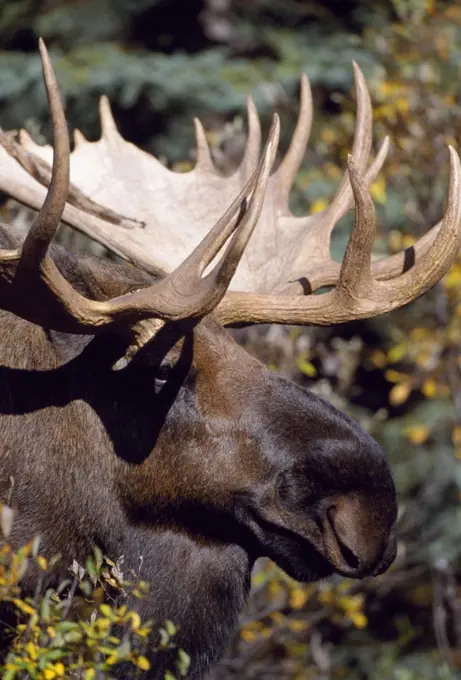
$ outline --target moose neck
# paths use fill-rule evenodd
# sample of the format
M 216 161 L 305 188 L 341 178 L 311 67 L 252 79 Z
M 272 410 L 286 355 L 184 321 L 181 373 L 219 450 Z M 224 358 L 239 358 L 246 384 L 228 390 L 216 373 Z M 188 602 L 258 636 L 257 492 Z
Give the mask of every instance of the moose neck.
M 247 595 L 252 559 L 247 552 L 241 526 L 237 545 L 238 526 L 226 507 L 225 497 L 218 498 L 206 480 L 212 478 L 212 458 L 219 451 L 199 451 L 200 441 L 194 441 L 194 405 L 185 403 L 192 397 L 177 400 L 165 425 L 163 413 L 156 422 L 156 399 L 151 383 L 147 394 L 142 378 L 149 371 L 106 371 L 110 345 L 51 334 L 2 312 L 1 322 L 9 338 L 1 347 L 0 376 L 0 454 L 2 458 L 0 489 L 2 500 L 8 496 L 11 476 L 15 480 L 11 501 L 19 509 L 14 539 L 17 546 L 39 533 L 42 537 L 42 550 L 48 555 L 63 554 L 63 566 L 74 558 L 83 563 L 95 543 L 113 559 L 126 556 L 121 570 L 132 569 L 154 585 L 147 600 L 136 604 L 145 618 L 154 617 L 159 624 L 168 617 L 181 628 L 177 642 L 192 654 L 195 668 L 206 667 L 222 653 Z M 156 673 L 172 662 L 173 654 L 156 661 Z M 210 501 L 199 508 L 197 502 L 199 491 L 208 492 Z M 63 348 L 76 356 L 61 364 Z M 30 488 L 42 489 L 32 504 Z M 209 470 L 203 475 L 204 466 L 205 456 L 210 456 Z M 179 452 L 179 442 L 188 441 L 188 450 Z M 17 417 L 21 417 L 21 429 L 16 428 Z

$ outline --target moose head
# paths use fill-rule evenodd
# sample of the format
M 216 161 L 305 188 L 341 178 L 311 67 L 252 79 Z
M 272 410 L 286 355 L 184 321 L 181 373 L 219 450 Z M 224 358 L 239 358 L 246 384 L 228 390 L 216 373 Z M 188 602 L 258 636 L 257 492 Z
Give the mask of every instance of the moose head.
M 144 575 L 152 581 L 152 593 L 140 610 L 159 620 L 170 618 L 180 626 L 180 643 L 192 656 L 192 677 L 198 677 L 221 654 L 247 594 L 250 570 L 256 558 L 268 555 L 296 579 L 310 581 L 336 573 L 357 578 L 383 573 L 395 558 L 396 493 L 389 465 L 381 448 L 358 424 L 310 392 L 273 373 L 236 344 L 225 327 L 264 323 L 322 325 L 372 317 L 402 306 L 430 289 L 448 270 L 459 248 L 461 215 L 460 160 L 450 147 L 451 176 L 445 217 L 410 250 L 393 257 L 371 260 L 376 223 L 368 188 L 385 161 L 387 138 L 371 164 L 372 118 L 370 98 L 361 70 L 354 65 L 358 108 L 355 138 L 345 175 L 328 209 L 309 217 L 294 217 L 288 207 L 289 192 L 304 156 L 311 126 L 312 104 L 307 78 L 302 77 L 300 115 L 289 149 L 274 172 L 280 124 L 276 115 L 261 157 L 259 119 L 251 99 L 248 104 L 249 135 L 243 161 L 233 176 L 223 177 L 215 170 L 202 126 L 196 120 L 197 164 L 188 174 L 173 173 L 153 157 L 125 141 L 118 132 L 106 99 L 101 102 L 102 139 L 92 144 L 76 132 L 72 155 L 58 87 L 44 43 L 39 43 L 53 127 L 53 148 L 38 146 L 23 132 L 18 143 L 9 132 L 0 137 L 0 189 L 39 212 L 23 243 L 14 228 L 3 226 L 0 233 L 0 320 L 3 330 L 0 350 L 0 494 L 5 494 L 13 477 L 12 502 L 18 506 L 15 542 L 41 534 L 44 551 L 82 559 L 96 542 L 114 559 L 123 554 L 130 567 L 143 555 Z M 61 219 L 133 264 L 117 264 L 70 254 L 50 245 Z M 355 221 L 342 264 L 330 257 L 330 237 L 335 224 L 354 205 Z M 148 677 L 164 677 L 160 661 Z M 45 484 L 59 490 L 50 498 Z

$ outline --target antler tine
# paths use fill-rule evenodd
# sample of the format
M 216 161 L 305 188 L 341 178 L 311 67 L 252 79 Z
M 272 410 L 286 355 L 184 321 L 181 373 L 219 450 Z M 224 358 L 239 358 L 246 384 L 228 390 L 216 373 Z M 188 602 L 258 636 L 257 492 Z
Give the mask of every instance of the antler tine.
M 252 97 L 248 97 L 247 102 L 248 132 L 246 148 L 241 165 L 244 178 L 248 177 L 254 170 L 257 165 L 260 153 L 261 141 L 261 126 L 258 113 Z
M 54 155 L 51 180 L 45 201 L 30 230 L 24 242 L 19 267 L 36 268 L 42 263 L 47 254 L 50 243 L 58 227 L 66 203 L 69 186 L 69 159 L 70 151 L 69 138 L 65 116 L 60 97 L 59 89 L 47 49 L 42 39 L 40 37 L 39 46 L 45 84 L 52 122 Z
M 205 132 L 200 120 L 198 118 L 194 118 L 194 122 L 196 141 L 196 162 L 195 169 L 202 171 L 213 171 L 215 170 L 211 154 Z
M 329 233 L 326 240 L 323 244 L 326 259 L 322 267 L 309 271 L 309 266 L 308 261 L 305 267 L 305 275 L 309 281 L 311 292 L 315 292 L 319 288 L 336 284 L 338 280 L 341 264 L 332 259 L 329 253 Z M 387 155 L 389 147 L 389 139 L 387 136 L 383 141 L 374 160 L 367 170 L 363 178 L 363 182 L 366 188 L 372 183 L 382 166 Z M 285 294 L 304 295 L 304 291 L 299 282 L 299 278 L 296 278 L 282 288 L 280 292 Z M 325 217 L 325 212 L 314 215 L 307 219 L 319 218 L 313 224 L 313 228 L 320 236 L 324 236 L 320 233 Z M 392 259 L 391 267 L 394 275 L 399 274 L 402 268 L 399 260 Z M 302 249 L 300 249 L 303 267 L 304 267 L 304 261 L 309 253 Z M 353 193 L 351 188 L 349 203 L 353 205 Z M 345 205 L 344 213 L 349 207 L 349 205 Z M 373 263 L 373 273 L 375 270 L 375 265 L 378 263 Z
M 303 161 L 312 126 L 313 114 L 313 109 L 312 94 L 309 81 L 306 75 L 302 74 L 300 82 L 300 102 L 299 113 L 296 127 L 287 152 L 282 161 L 276 173 L 279 195 L 279 200 L 283 210 L 287 211 L 290 192 L 298 171 Z
M 357 104 L 357 111 L 356 124 L 352 152 L 358 171 L 364 173 L 371 150 L 372 138 L 372 108 L 370 94 L 363 74 L 357 63 L 353 62 L 355 84 Z M 347 171 L 343 177 L 335 195 L 327 209 L 318 216 L 319 223 L 318 228 L 324 232 L 325 238 L 329 238 L 333 229 L 339 220 L 344 216 L 351 206 L 352 202 L 352 191 Z M 385 159 L 385 154 L 376 157 L 372 172 L 369 177 L 370 182 L 380 170 Z
M 274 295 L 258 295 L 246 293 L 229 292 L 217 308 L 216 313 L 220 321 L 226 325 L 261 323 L 275 323 L 309 325 L 327 325 L 376 316 L 401 306 L 418 297 L 434 285 L 446 273 L 453 262 L 461 241 L 461 163 L 454 148 L 450 147 L 450 182 L 446 213 L 433 245 L 424 252 L 420 260 L 408 271 L 393 279 L 383 281 L 372 278 L 370 260 L 375 221 L 373 205 L 364 179 L 350 158 L 349 163 L 349 172 L 356 205 L 356 220 L 348 245 L 337 288 L 325 294 L 312 296 Z
M 261 213 L 265 192 L 278 147 L 280 123 L 276 114 L 271 129 L 259 167 L 242 192 L 225 214 L 186 260 L 171 274 L 151 287 L 139 290 L 128 296 L 114 299 L 107 303 L 113 320 L 130 315 L 134 323 L 132 327 L 134 336 L 133 341 L 127 351 L 122 363 L 118 362 L 116 369 L 128 362 L 142 345 L 151 339 L 162 325 L 162 320 L 198 319 L 213 311 L 226 293 L 228 286 Z M 202 275 L 234 230 L 234 235 L 226 250 L 222 259 L 203 279 Z M 235 222 L 235 213 L 239 205 L 240 211 Z
M 336 294 L 340 295 L 344 293 L 350 298 L 358 299 L 364 288 L 372 284 L 371 269 L 371 257 L 376 229 L 376 225 L 374 205 L 365 183 L 357 170 L 353 157 L 348 155 L 348 170 L 355 202 L 355 219 L 342 264 L 336 289 Z
M 280 123 L 278 115 L 274 115 L 272 124 L 260 166 L 256 175 L 254 189 L 249 202 L 248 209 L 226 250 L 221 262 L 205 278 L 207 285 L 211 285 L 213 289 L 216 285 L 227 289 L 228 286 L 258 221 L 262 208 L 268 181 L 276 156 L 280 133 Z
M 124 315 L 130 307 L 146 317 L 150 309 L 153 316 L 175 320 L 187 317 L 194 318 L 202 317 L 212 311 L 224 296 L 250 237 L 258 220 L 263 204 L 266 187 L 275 158 L 278 146 L 280 125 L 278 116 L 274 115 L 273 122 L 260 165 L 242 193 L 221 219 L 183 263 L 171 274 L 149 288 L 139 290 L 129 296 L 129 300 L 125 298 L 117 298 L 108 303 L 117 315 Z M 202 278 L 204 272 L 233 232 L 235 233 L 222 259 L 209 274 Z M 237 221 L 233 219 L 238 208 Z M 162 304 L 157 303 L 159 295 Z
M 74 129 L 74 148 L 78 148 L 88 142 L 82 132 L 78 129 Z
M 252 176 L 237 197 L 219 220 L 183 263 L 184 267 L 192 266 L 197 268 L 200 277 L 218 253 L 231 235 L 241 223 L 242 217 L 248 213 L 249 209 L 248 203 L 260 178 L 263 166 L 267 161 L 269 151 L 273 148 L 274 141 L 276 146 L 278 142 L 274 136 L 277 132 L 273 125 L 271 129 L 263 156 L 258 168 L 254 172 Z
M 354 60 L 353 64 L 357 103 L 357 119 L 352 150 L 351 153 L 355 160 L 356 166 L 359 172 L 364 172 L 367 164 L 371 149 L 372 141 L 372 108 L 370 94 L 363 74 L 357 63 Z M 348 173 L 346 173 L 329 208 L 330 220 L 334 220 L 329 229 L 332 229 L 334 225 L 347 210 L 350 204 L 351 190 Z
M 110 102 L 107 96 L 103 95 L 100 99 L 99 107 L 102 138 L 106 139 L 110 143 L 114 143 L 122 137 L 119 132 L 112 113 Z

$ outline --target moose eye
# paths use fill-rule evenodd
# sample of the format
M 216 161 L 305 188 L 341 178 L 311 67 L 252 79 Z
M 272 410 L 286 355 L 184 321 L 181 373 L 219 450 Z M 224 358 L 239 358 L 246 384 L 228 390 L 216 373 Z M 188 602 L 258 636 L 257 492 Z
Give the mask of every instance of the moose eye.
M 164 386 L 168 380 L 171 373 L 172 367 L 171 363 L 169 361 L 165 361 L 160 364 L 156 371 L 155 378 L 155 383 L 156 387 L 160 388 Z

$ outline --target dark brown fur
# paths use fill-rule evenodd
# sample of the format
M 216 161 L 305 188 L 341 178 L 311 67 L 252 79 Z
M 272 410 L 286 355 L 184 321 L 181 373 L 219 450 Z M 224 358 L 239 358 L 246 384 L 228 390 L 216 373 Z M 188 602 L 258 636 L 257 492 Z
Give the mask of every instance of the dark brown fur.
M 151 597 L 138 607 L 142 616 L 151 616 L 159 622 L 169 617 L 180 627 L 178 642 L 192 655 L 192 678 L 199 678 L 222 653 L 246 599 L 252 565 L 258 556 L 269 555 L 298 580 L 315 580 L 341 569 L 336 564 L 352 564 L 358 577 L 384 568 L 393 558 L 394 546 L 389 537 L 396 513 L 395 490 L 386 458 L 380 448 L 357 424 L 309 392 L 271 372 L 244 351 L 211 317 L 191 330 L 168 327 L 123 370 L 112 369 L 130 340 L 123 331 L 95 338 L 57 334 L 0 311 L 0 499 L 7 497 L 13 477 L 12 504 L 19 510 L 13 534 L 16 546 L 40 533 L 45 555 L 63 554 L 63 568 L 74 558 L 83 562 L 95 544 L 114 560 L 124 554 L 124 567 L 139 570 L 142 555 L 142 577 L 152 582 Z M 98 300 L 150 283 L 151 278 L 128 265 L 116 265 L 81 256 L 77 258 L 55 248 L 53 256 L 62 272 L 80 291 Z M 325 525 L 327 512 L 340 514 L 331 521 L 354 554 L 339 554 L 336 537 Z M 6 226 L 0 233 L 0 247 L 11 247 L 18 237 Z M 172 657 L 155 663 L 147 678 L 161 678 Z M 167 363 L 171 366 L 165 385 L 158 378 Z

